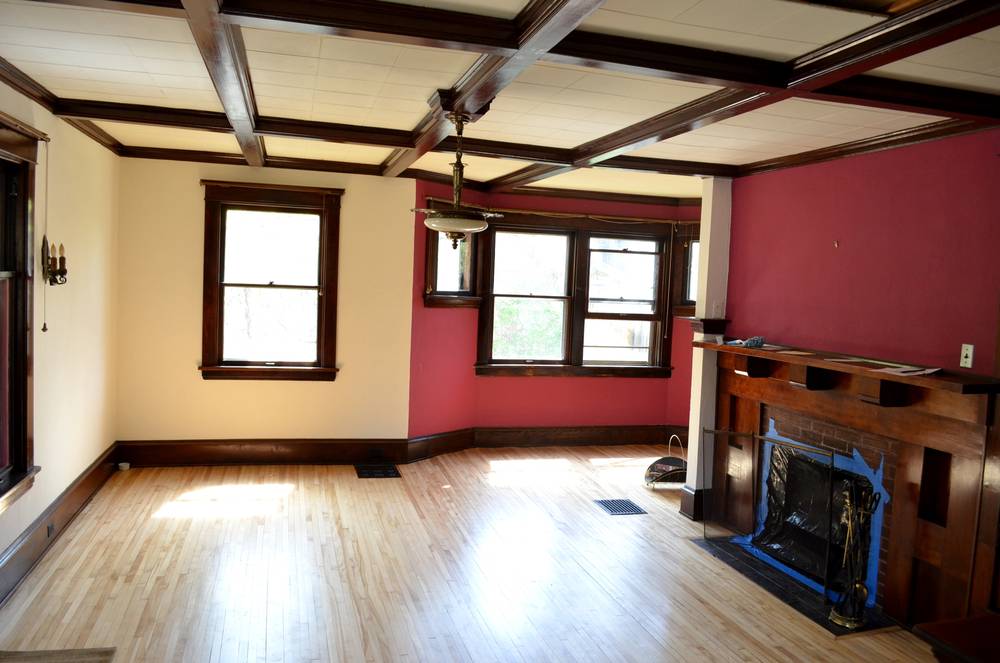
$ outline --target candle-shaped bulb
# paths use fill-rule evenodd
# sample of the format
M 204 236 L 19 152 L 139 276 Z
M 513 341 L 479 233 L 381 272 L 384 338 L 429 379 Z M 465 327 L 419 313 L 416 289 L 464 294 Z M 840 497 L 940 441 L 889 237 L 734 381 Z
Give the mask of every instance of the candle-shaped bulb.
M 61 258 L 65 257 L 65 251 L 64 246 L 61 242 L 59 246 L 58 253 L 59 257 Z
M 56 246 L 53 241 L 50 246 L 50 251 L 49 253 L 51 257 L 55 257 L 56 253 Z
M 50 244 L 49 257 L 49 263 L 48 267 L 51 272 L 54 272 L 57 268 L 56 248 L 54 243 Z
M 59 252 L 58 267 L 63 276 L 65 275 L 66 269 L 66 264 L 65 251 L 64 247 L 61 243 L 59 246 Z

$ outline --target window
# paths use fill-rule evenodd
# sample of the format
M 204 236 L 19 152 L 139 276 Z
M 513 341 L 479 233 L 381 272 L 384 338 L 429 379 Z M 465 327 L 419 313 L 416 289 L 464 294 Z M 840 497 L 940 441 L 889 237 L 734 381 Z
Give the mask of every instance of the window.
M 426 270 L 424 300 L 426 306 L 435 307 L 478 307 L 481 298 L 476 295 L 476 256 L 477 242 L 475 236 L 468 237 L 454 246 L 451 240 L 441 233 L 425 228 L 427 245 L 426 256 Z
M 699 237 L 700 225 L 693 223 L 678 223 L 674 237 L 672 280 L 672 289 L 673 315 L 684 316 L 694 316 L 697 297 L 700 244 Z
M 30 211 L 32 207 L 32 181 L 38 141 L 44 138 L 44 134 L 33 134 L 21 125 L 8 126 L 0 117 L 0 154 L 0 229 L 0 512 L 5 510 L 31 487 L 39 468 L 33 465 L 30 381 L 31 369 L 30 337 L 33 290 L 32 279 L 33 257 L 30 228 Z
M 553 227 L 539 228 L 537 217 L 519 224 L 520 214 L 506 214 L 503 224 L 495 224 L 480 236 L 483 243 L 483 297 L 480 315 L 478 375 L 625 375 L 663 377 L 669 375 L 667 258 L 671 249 L 673 224 L 642 224 L 643 232 L 623 231 L 614 223 L 576 219 L 548 219 Z
M 333 380 L 336 374 L 335 359 L 339 190 L 262 186 L 206 181 L 206 225 L 202 376 L 207 379 L 266 379 Z

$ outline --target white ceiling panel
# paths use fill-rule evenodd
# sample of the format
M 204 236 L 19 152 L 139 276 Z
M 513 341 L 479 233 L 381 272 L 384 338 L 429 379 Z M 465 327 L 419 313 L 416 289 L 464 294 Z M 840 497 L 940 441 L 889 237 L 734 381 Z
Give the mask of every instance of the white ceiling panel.
M 532 162 L 509 159 L 490 158 L 472 155 L 463 155 L 464 170 L 465 178 L 469 180 L 484 182 L 515 172 L 532 164 Z M 448 175 L 452 174 L 452 165 L 455 160 L 454 154 L 441 152 L 432 152 L 426 154 L 413 164 L 412 168 Z
M 672 138 L 652 146 L 633 152 L 629 155 L 732 164 L 744 164 L 846 143 L 938 121 L 944 119 L 934 116 L 818 101 L 792 99 L 779 102 Z
M 0 0 L 0 55 L 59 97 L 217 111 L 222 110 L 203 61 L 185 20 L 44 3 Z
M 269 136 L 264 138 L 265 150 L 268 156 L 299 158 L 367 164 L 381 164 L 391 153 L 393 149 L 379 147 L 336 143 L 322 141 Z
M 524 6 L 528 4 L 528 0 L 391 0 L 397 3 L 457 11 L 507 19 L 514 18 Z
M 495 98 L 486 116 L 466 128 L 466 136 L 508 142 L 518 142 L 557 147 L 573 147 L 636 123 L 716 91 L 717 87 L 638 76 L 610 73 L 588 68 L 539 62 L 526 70 Z
M 702 183 L 699 177 L 670 175 L 656 173 L 609 168 L 594 167 L 575 170 L 539 181 L 528 186 L 541 189 L 547 188 L 658 196 L 692 198 L 700 198 L 702 194 Z
M 884 17 L 863 13 L 781 0 L 608 0 L 605 4 L 584 21 L 580 28 L 590 31 L 685 45 L 780 60 L 790 59 L 882 21 Z
M 94 122 L 125 146 L 136 147 L 146 147 L 232 153 L 239 154 L 241 151 L 234 135 L 227 133 L 145 125 L 102 121 Z
M 892 78 L 1000 94 L 1000 26 L 935 48 L 876 69 L 871 73 Z
M 243 33 L 257 105 L 261 115 L 409 130 L 414 128 L 429 110 L 428 100 L 438 88 L 451 88 L 476 59 L 476 54 L 454 51 L 317 35 L 244 28 Z

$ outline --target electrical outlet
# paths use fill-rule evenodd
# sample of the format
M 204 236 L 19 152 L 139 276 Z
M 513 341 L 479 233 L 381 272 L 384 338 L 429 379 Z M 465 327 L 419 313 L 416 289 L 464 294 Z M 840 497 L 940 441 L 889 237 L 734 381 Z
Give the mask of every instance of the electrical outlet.
M 960 360 L 960 367 L 965 368 L 972 368 L 974 352 L 974 345 L 970 344 L 963 344 L 962 346 Z

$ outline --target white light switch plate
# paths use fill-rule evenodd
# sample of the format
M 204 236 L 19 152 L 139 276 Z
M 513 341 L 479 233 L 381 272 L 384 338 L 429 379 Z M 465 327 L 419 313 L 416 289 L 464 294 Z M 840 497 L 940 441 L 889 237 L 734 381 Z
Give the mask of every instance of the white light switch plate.
M 962 347 L 960 359 L 960 367 L 965 368 L 971 368 L 973 364 L 974 349 L 974 345 L 970 344 L 963 344 Z

